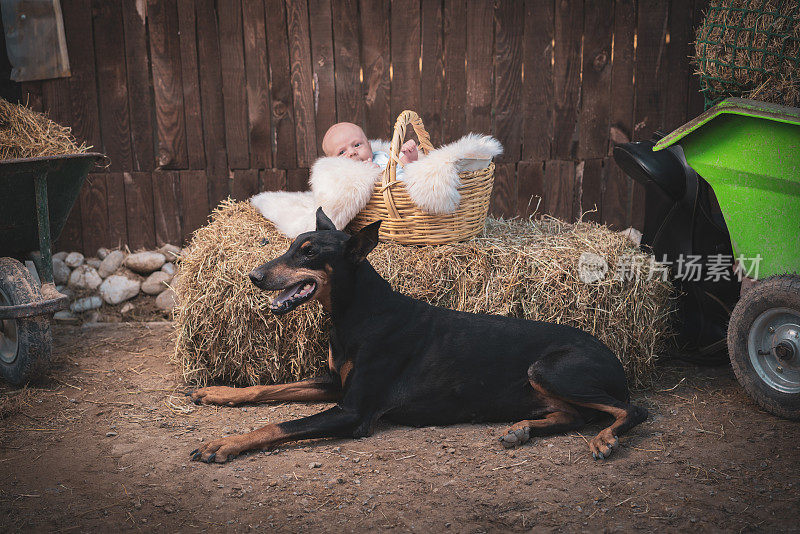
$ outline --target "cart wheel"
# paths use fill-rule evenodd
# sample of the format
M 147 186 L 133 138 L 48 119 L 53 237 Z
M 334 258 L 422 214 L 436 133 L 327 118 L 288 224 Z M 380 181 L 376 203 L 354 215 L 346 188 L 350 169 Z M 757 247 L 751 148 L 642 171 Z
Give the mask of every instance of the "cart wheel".
M 728 348 L 733 369 L 741 385 L 764 409 L 778 416 L 793 420 L 800 420 L 800 275 L 782 275 L 765 279 L 743 295 L 734 309 L 728 328 Z
M 52 346 L 52 336 L 49 319 L 45 315 L 36 317 L 0 320 L 0 368 L 5 379 L 12 384 L 21 385 L 40 376 L 49 363 Z M 17 305 L 35 302 L 42 299 L 40 291 L 27 269 L 16 259 L 2 257 L 0 261 L 0 306 Z

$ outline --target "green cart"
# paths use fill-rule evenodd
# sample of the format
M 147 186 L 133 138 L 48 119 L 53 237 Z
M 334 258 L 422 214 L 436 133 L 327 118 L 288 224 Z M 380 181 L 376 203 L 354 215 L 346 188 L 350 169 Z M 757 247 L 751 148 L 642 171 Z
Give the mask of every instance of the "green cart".
M 0 368 L 6 380 L 15 385 L 23 384 L 37 377 L 49 364 L 52 342 L 52 337 L 49 320 L 52 314 L 68 306 L 68 298 L 57 291 L 53 283 L 53 275 L 51 243 L 59 236 L 88 172 L 103 155 L 95 153 L 68 155 L 0 161 Z
M 795 420 L 800 419 L 800 267 L 800 109 L 734 98 L 724 101 L 661 139 L 652 150 L 657 151 L 675 144 L 680 145 L 690 166 L 711 185 L 723 213 L 739 268 L 746 277 L 741 296 L 732 313 L 728 327 L 727 343 L 732 366 L 741 384 L 760 405 L 772 413 Z

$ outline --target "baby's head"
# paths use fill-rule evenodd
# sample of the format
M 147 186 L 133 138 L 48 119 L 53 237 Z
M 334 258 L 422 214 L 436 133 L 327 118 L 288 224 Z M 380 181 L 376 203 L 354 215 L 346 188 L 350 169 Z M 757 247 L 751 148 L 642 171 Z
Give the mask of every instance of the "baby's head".
M 372 151 L 368 140 L 363 130 L 357 125 L 347 122 L 340 122 L 328 129 L 323 139 L 322 146 L 324 152 L 326 156 L 339 156 L 361 161 L 372 161 Z

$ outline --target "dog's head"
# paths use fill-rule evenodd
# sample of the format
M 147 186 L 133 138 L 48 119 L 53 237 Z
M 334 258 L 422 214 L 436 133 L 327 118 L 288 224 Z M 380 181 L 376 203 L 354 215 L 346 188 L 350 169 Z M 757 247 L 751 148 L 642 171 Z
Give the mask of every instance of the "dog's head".
M 320 207 L 316 214 L 316 230 L 299 235 L 284 254 L 258 267 L 249 273 L 250 279 L 258 288 L 269 291 L 281 291 L 271 302 L 270 309 L 277 315 L 282 315 L 313 299 L 320 300 L 325 308 L 330 308 L 331 284 L 334 276 L 346 274 L 346 271 L 354 272 L 356 267 L 365 260 L 368 253 L 377 245 L 380 221 L 368 225 L 352 236 L 338 230 Z

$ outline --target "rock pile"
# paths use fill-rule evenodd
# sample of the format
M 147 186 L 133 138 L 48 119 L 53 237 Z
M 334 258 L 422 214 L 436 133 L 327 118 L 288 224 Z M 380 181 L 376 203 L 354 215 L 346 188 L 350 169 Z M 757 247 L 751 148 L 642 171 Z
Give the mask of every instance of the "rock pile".
M 60 252 L 53 255 L 53 268 L 54 280 L 59 291 L 69 296 L 72 302 L 69 311 L 58 312 L 54 319 L 68 322 L 79 320 L 76 314 L 89 312 L 94 313 L 105 305 L 117 307 L 120 314 L 129 314 L 137 307 L 130 300 L 140 295 L 155 297 L 154 305 L 163 314 L 170 315 L 176 303 L 175 294 L 170 287 L 177 272 L 175 263 L 180 257 L 182 249 L 169 243 L 154 251 L 141 251 L 129 254 L 122 250 L 98 249 L 96 257 L 85 258 L 80 252 Z

